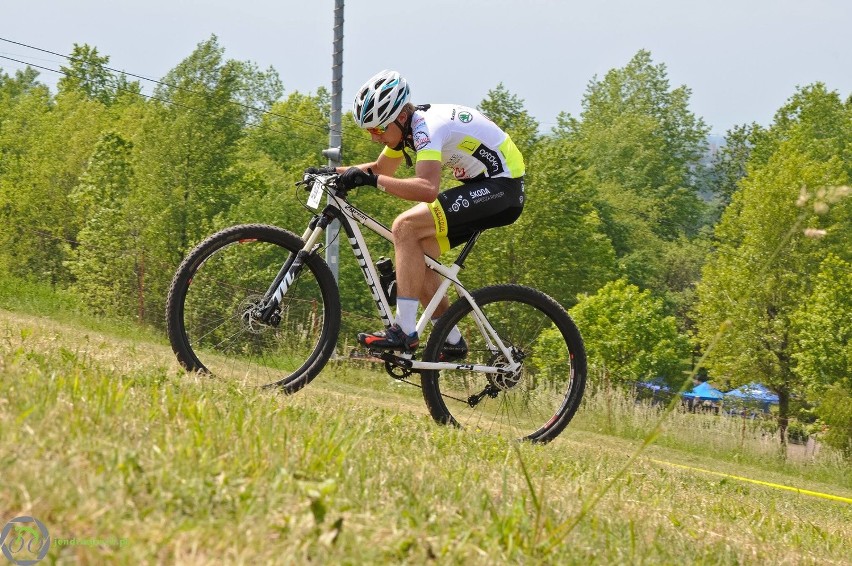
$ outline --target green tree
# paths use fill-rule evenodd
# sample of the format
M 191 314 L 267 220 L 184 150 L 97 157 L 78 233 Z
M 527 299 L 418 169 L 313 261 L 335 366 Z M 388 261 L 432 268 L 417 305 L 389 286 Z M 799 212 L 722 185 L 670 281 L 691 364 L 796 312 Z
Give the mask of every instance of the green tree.
M 109 56 L 100 56 L 97 49 L 86 44 L 80 45 L 74 44 L 71 55 L 68 57 L 69 65 L 59 67 L 64 76 L 58 80 L 57 87 L 60 95 L 71 92 L 78 93 L 91 100 L 95 100 L 109 107 L 122 93 L 141 94 L 141 88 L 138 82 L 129 82 L 125 74 L 121 73 L 117 76 L 108 68 Z
M 687 366 L 684 360 L 688 359 L 690 350 L 688 338 L 679 333 L 674 318 L 666 315 L 663 303 L 660 299 L 654 298 L 648 290 L 643 291 L 623 279 L 607 283 L 595 295 L 583 296 L 570 312 L 581 331 L 585 342 L 590 368 L 596 369 L 605 380 L 620 383 L 629 383 L 639 380 L 661 376 L 674 386 L 683 380 L 682 372 Z
M 262 156 L 268 158 L 279 168 L 294 179 L 298 179 L 306 167 L 322 165 L 324 160 L 321 152 L 328 146 L 329 135 L 330 105 L 328 92 L 321 87 L 315 95 L 293 92 L 285 99 L 274 104 L 268 113 L 263 115 L 257 124 L 248 129 L 246 135 L 244 157 L 249 160 Z
M 587 182 L 587 177 L 578 171 L 574 163 L 565 156 L 563 144 L 557 140 L 543 140 L 529 157 L 525 182 L 527 195 L 524 212 L 514 225 L 485 233 L 482 243 L 470 262 L 477 283 L 514 282 L 534 286 L 551 295 L 567 307 L 573 305 L 578 294 L 594 292 L 616 274 L 615 253 L 594 203 L 595 191 Z
M 813 389 L 824 389 L 831 384 L 839 382 L 852 390 L 852 320 L 849 316 L 852 311 L 852 263 L 845 261 L 833 254 L 829 254 L 820 266 L 812 293 L 807 301 L 802 302 L 793 317 L 797 324 L 800 350 L 793 355 L 798 362 L 795 372 Z
M 22 139 L 22 134 L 28 133 L 27 120 L 36 120 L 52 106 L 48 88 L 37 81 L 38 72 L 28 66 L 24 70 L 18 70 L 13 77 L 0 70 L 0 181 L 2 181 L 3 175 L 14 169 L 28 149 L 27 140 Z M 26 107 L 19 108 L 22 104 Z
M 686 87 L 670 88 L 665 65 L 653 65 L 649 51 L 639 51 L 624 68 L 609 71 L 603 79 L 593 79 L 586 90 L 579 119 L 563 113 L 559 116 L 555 136 L 566 141 L 566 151 L 587 174 L 590 182 L 597 190 L 598 209 L 606 231 L 614 247 L 622 273 L 633 283 L 662 293 L 667 290 L 661 286 L 668 249 L 683 236 L 693 238 L 698 232 L 706 207 L 698 195 L 700 185 L 697 170 L 706 147 L 707 126 L 688 109 L 690 90 Z
M 524 100 L 509 92 L 501 82 L 493 89 L 488 91 L 485 99 L 476 107 L 491 120 L 508 133 L 523 155 L 528 158 L 532 153 L 534 147 L 539 138 L 539 124 L 524 107 Z
M 700 160 L 706 148 L 707 125 L 688 110 L 690 91 L 686 86 L 670 89 L 665 64 L 653 65 L 649 51 L 639 51 L 624 68 L 609 71 L 602 80 L 593 79 L 586 91 L 580 122 L 564 115 L 560 119 L 560 132 L 579 144 L 586 166 L 593 167 L 599 180 L 612 182 L 627 190 L 640 194 L 647 193 L 658 206 L 658 219 L 663 220 L 654 230 L 663 237 L 674 236 L 681 230 L 688 230 L 696 222 L 699 205 L 692 170 Z
M 829 427 L 824 441 L 842 450 L 848 457 L 852 457 L 852 317 L 852 264 L 830 253 L 821 264 L 811 296 L 798 307 L 792 318 L 798 340 L 798 350 L 792 355 L 797 362 L 794 371 L 807 387 L 810 396 L 816 403 L 816 413 Z
M 826 188 L 847 184 L 850 177 L 850 163 L 843 159 L 852 138 L 850 107 L 842 103 L 836 93 L 830 93 L 820 84 L 800 90 L 776 115 L 776 121 L 753 151 L 747 167 L 749 174 L 740 183 L 716 230 L 717 249 L 703 270 L 697 314 L 699 340 L 706 347 L 715 345 L 708 353 L 709 370 L 735 385 L 754 380 L 761 381 L 779 395 L 780 443 L 785 444 L 792 395 L 805 392 L 801 380 L 794 373 L 797 342 L 792 320 L 799 306 L 811 295 L 818 266 L 830 251 L 848 257 L 850 240 L 848 203 L 840 203 L 838 190 Z M 827 237 L 818 240 L 807 237 L 826 229 Z
M 238 176 L 235 167 L 245 126 L 252 121 L 255 110 L 244 102 L 272 96 L 278 82 L 277 76 L 257 72 L 251 65 L 224 59 L 224 52 L 215 36 L 199 44 L 193 53 L 167 74 L 155 92 L 156 100 L 147 116 L 148 124 L 142 134 L 139 160 L 148 173 L 148 182 L 164 214 L 162 222 L 177 255 L 181 255 L 209 229 L 211 220 L 237 202 L 241 195 L 228 190 Z M 256 87 L 262 92 L 254 95 L 247 91 Z
M 85 222 L 78 235 L 76 245 L 70 253 L 69 267 L 75 278 L 74 287 L 94 313 L 120 317 L 137 314 L 138 298 L 141 291 L 138 283 L 141 279 L 142 251 L 139 247 L 139 226 L 141 219 L 126 205 L 133 186 L 133 172 L 130 164 L 132 144 L 113 132 L 107 132 L 97 145 L 88 167 L 71 196 Z
M 0 107 L 0 113 L 8 109 L 18 100 L 23 96 L 38 88 L 46 90 L 45 86 L 37 81 L 38 73 L 35 69 L 28 66 L 22 70 L 17 70 L 14 77 L 9 76 L 0 69 L 0 99 L 3 103 Z
M 75 239 L 82 220 L 75 215 L 69 197 L 79 178 L 108 119 L 102 104 L 74 95 L 64 96 L 62 104 L 54 104 L 47 89 L 33 88 L 26 92 L 7 110 L 0 134 L 0 152 L 3 156 L 0 174 L 0 248 L 0 264 L 16 275 L 33 277 L 56 284 L 67 284 L 69 275 L 65 266 L 65 242 Z
M 746 176 L 747 172 L 746 168 L 753 148 L 758 142 L 761 135 L 765 135 L 765 130 L 755 123 L 737 126 L 728 131 L 725 138 L 725 145 L 721 147 L 712 164 L 715 191 L 721 206 L 723 207 L 730 203 L 733 193 L 737 190 L 739 181 Z
M 567 306 L 573 304 L 578 294 L 595 290 L 613 276 L 615 264 L 613 249 L 594 204 L 595 191 L 579 173 L 578 164 L 566 152 L 566 145 L 563 140 L 539 136 L 537 123 L 523 106 L 523 101 L 509 92 L 501 82 L 477 107 L 510 135 L 523 154 L 526 166 L 525 184 L 526 196 L 524 212 L 512 226 L 485 231 L 476 251 L 468 261 L 469 270 L 468 283 L 475 286 L 504 282 L 515 282 L 534 286 L 548 293 Z
M 148 261 L 160 267 L 156 270 L 147 270 L 145 286 L 148 313 L 159 313 L 174 269 L 189 249 L 213 229 L 237 202 L 264 188 L 247 185 L 240 161 L 240 153 L 247 126 L 256 120 L 256 110 L 246 102 L 258 103 L 261 111 L 280 86 L 277 74 L 257 71 L 252 65 L 225 59 L 215 36 L 198 45 L 195 51 L 165 76 L 155 92 L 155 99 L 147 105 L 141 128 L 133 140 L 135 145 L 134 169 L 140 172 L 137 181 L 139 195 L 138 204 L 148 220 L 143 235 Z

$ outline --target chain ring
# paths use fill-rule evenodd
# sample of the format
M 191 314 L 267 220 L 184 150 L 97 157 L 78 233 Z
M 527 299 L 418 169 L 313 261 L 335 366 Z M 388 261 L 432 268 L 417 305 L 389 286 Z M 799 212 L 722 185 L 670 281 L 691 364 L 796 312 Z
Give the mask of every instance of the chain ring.
M 403 380 L 407 378 L 413 374 L 412 370 L 393 363 L 386 360 L 385 365 L 385 369 L 388 374 L 393 378 L 397 380 Z

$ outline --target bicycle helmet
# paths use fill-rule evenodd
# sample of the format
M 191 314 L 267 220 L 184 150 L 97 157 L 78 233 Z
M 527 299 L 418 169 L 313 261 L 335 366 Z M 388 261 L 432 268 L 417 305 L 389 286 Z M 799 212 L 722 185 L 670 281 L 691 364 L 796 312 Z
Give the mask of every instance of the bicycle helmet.
M 410 98 L 410 91 L 405 79 L 396 71 L 383 70 L 368 80 L 361 88 L 356 96 L 353 108 L 353 115 L 356 122 L 363 129 L 385 126 L 394 121 Z

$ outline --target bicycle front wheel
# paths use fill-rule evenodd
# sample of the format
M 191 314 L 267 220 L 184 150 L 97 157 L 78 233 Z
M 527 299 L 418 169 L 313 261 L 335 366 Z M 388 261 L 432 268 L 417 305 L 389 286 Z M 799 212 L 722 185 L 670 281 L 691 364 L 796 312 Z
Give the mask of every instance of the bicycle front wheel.
M 175 274 L 167 299 L 167 323 L 170 342 L 180 362 L 186 370 L 204 372 L 250 385 L 280 387 L 288 394 L 297 391 L 317 375 L 333 353 L 340 327 L 341 310 L 338 290 L 332 274 L 322 258 L 314 254 L 308 257 L 302 270 L 281 301 L 279 313 L 274 322 L 264 323 L 257 314 L 265 293 L 288 258 L 299 251 L 304 244 L 298 236 L 280 228 L 263 225 L 241 225 L 225 229 L 207 238 L 188 255 Z
M 498 285 L 475 290 L 472 295 L 483 316 L 478 315 L 464 297 L 453 304 L 434 326 L 424 353 L 424 362 L 441 362 L 441 350 L 452 328 L 457 325 L 468 345 L 467 358 L 455 362 L 461 367 L 454 370 L 422 372 L 423 395 L 433 418 L 440 423 L 537 442 L 549 442 L 564 430 L 578 408 L 584 391 L 586 378 L 586 356 L 581 336 L 570 316 L 555 300 L 537 290 L 517 285 Z M 505 368 L 512 362 L 520 362 L 519 369 L 510 373 L 478 373 L 464 366 L 480 365 Z M 511 360 L 506 359 L 484 329 L 483 317 L 511 352 Z

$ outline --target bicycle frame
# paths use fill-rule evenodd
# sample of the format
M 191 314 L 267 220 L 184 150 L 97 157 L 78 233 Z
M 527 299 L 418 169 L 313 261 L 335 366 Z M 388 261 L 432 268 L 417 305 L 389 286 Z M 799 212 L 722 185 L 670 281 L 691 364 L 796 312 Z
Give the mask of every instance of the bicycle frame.
M 363 226 L 392 243 L 392 233 L 388 228 L 353 205 L 346 199 L 335 194 L 333 189 L 323 186 L 330 196 L 324 210 L 315 214 L 302 236 L 305 246 L 281 268 L 284 275 L 278 284 L 273 284 L 269 294 L 274 298 L 273 304 L 280 302 L 289 287 L 296 279 L 306 257 L 319 249 L 323 234 L 332 221 L 338 220 L 347 235 L 352 250 L 359 264 L 380 316 L 386 328 L 391 326 L 391 309 L 385 293 L 378 285 L 379 276 L 360 227 Z M 427 267 L 440 275 L 443 280 L 418 320 L 416 330 L 421 335 L 452 284 L 460 297 L 468 301 L 474 313 L 474 319 L 490 350 L 495 353 L 499 351 L 510 364 L 503 367 L 451 363 L 447 362 L 426 362 L 411 359 L 411 354 L 393 356 L 384 360 L 414 370 L 464 370 L 497 374 L 511 374 L 518 370 L 521 364 L 513 359 L 511 348 L 507 347 L 493 328 L 471 295 L 456 277 L 479 234 L 475 234 L 452 265 L 446 266 L 427 255 L 424 256 Z

